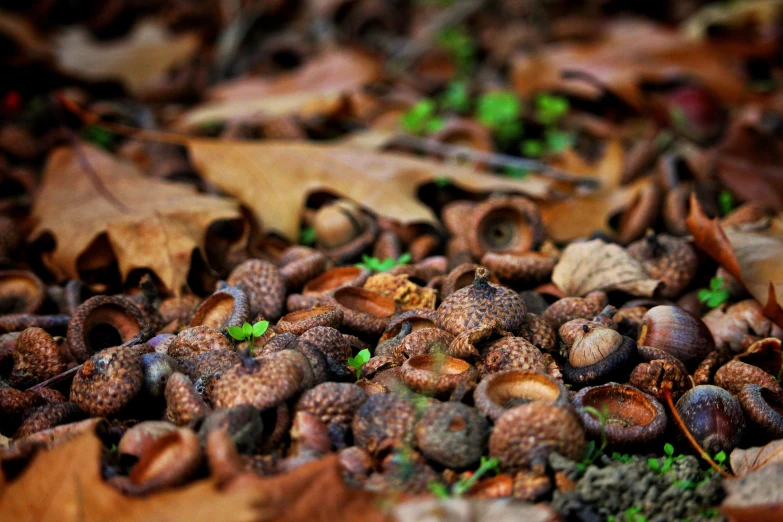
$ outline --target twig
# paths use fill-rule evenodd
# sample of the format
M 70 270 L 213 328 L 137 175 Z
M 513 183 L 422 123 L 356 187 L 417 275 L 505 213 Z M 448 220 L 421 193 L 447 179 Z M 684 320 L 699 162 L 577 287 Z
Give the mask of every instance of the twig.
M 444 143 L 430 138 L 422 138 L 406 134 L 400 134 L 393 139 L 392 143 L 411 147 L 419 151 L 437 154 L 456 159 L 464 159 L 477 162 L 485 163 L 494 167 L 511 167 L 535 171 L 539 174 L 559 181 L 571 183 L 593 189 L 600 188 L 600 183 L 597 179 L 579 177 L 572 173 L 551 166 L 537 160 L 512 156 L 500 153 L 482 151 L 468 147 Z

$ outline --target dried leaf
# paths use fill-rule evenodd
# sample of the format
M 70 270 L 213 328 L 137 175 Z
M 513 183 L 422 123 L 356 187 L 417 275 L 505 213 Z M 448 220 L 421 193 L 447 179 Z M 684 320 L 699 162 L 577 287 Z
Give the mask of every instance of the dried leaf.
M 637 109 L 644 108 L 644 98 L 641 88 L 643 82 L 658 81 L 689 77 L 698 78 L 724 102 L 735 102 L 741 97 L 744 87 L 743 76 L 727 63 L 727 58 L 705 43 L 689 41 L 676 32 L 651 23 L 634 20 L 621 20 L 609 25 L 595 42 L 566 45 L 555 45 L 516 59 L 512 62 L 512 81 L 515 88 L 521 95 L 528 95 L 540 90 L 559 90 L 573 95 L 595 99 L 603 93 L 602 88 L 609 90 Z
M 733 522 L 778 522 L 783 516 L 783 489 L 779 488 L 783 480 L 783 463 L 776 462 L 751 472 L 738 479 L 725 479 L 723 484 L 728 493 L 720 507 L 721 512 Z
M 764 446 L 745 449 L 738 448 L 733 450 L 730 455 L 730 462 L 732 470 L 736 476 L 741 477 L 766 465 L 779 462 L 783 462 L 783 439 L 779 439 L 771 442 Z
M 337 456 L 328 457 L 300 467 L 290 473 L 270 478 L 260 478 L 250 474 L 241 474 L 223 488 L 218 488 L 215 479 L 202 480 L 186 486 L 141 497 L 125 497 L 101 480 L 99 459 L 101 443 L 94 433 L 86 433 L 52 450 L 39 453 L 19 477 L 7 484 L 4 490 L 0 480 L 0 520 L 47 522 L 135 521 L 139 520 L 203 522 L 223 521 L 232 522 L 268 521 L 291 522 L 302 520 L 328 520 L 336 522 L 383 521 L 389 520 L 378 508 L 383 499 L 374 493 L 350 489 L 342 480 Z
M 569 296 L 583 296 L 592 291 L 601 290 L 605 291 L 618 290 L 637 296 L 652 296 L 660 282 L 650 278 L 639 262 L 632 257 L 620 245 L 606 243 L 599 239 L 586 242 L 572 243 L 564 250 L 558 263 L 555 267 L 552 276 L 552 281 Z
M 395 510 L 398 522 L 513 522 L 522 520 L 532 522 L 551 522 L 560 520 L 559 515 L 550 507 L 544 503 L 534 504 L 519 501 L 515 502 L 507 502 L 500 500 L 452 499 L 429 499 L 410 502 L 399 505 Z
M 740 281 L 754 298 L 762 304 L 766 316 L 783 328 L 783 266 L 780 262 L 780 255 L 783 250 L 783 215 L 778 215 L 767 225 L 760 229 L 743 229 L 736 227 L 728 227 L 724 229 L 716 219 L 709 220 L 696 199 L 692 194 L 690 213 L 686 221 L 688 227 L 692 234 L 695 245 L 714 259 L 725 269 Z
M 544 223 L 551 238 L 559 242 L 564 242 L 579 238 L 587 237 L 595 232 L 603 232 L 609 235 L 614 235 L 614 231 L 609 224 L 610 218 L 622 211 L 631 207 L 641 191 L 650 181 L 647 177 L 625 186 L 620 186 L 623 171 L 624 155 L 621 143 L 612 140 L 607 145 L 600 161 L 594 165 L 587 163 L 572 151 L 567 151 L 555 166 L 581 177 L 597 179 L 601 184 L 598 189 L 587 195 L 575 194 L 566 199 L 540 202 L 539 206 Z
M 101 42 L 94 40 L 84 28 L 76 27 L 65 30 L 52 42 L 57 63 L 62 71 L 92 81 L 117 80 L 122 82 L 133 95 L 140 95 L 162 77 L 172 66 L 184 62 L 195 54 L 199 46 L 199 38 L 193 33 L 173 35 L 159 22 L 148 20 L 138 24 L 128 36 L 118 42 Z
M 44 254 L 44 261 L 59 279 L 79 278 L 79 264 L 87 262 L 82 255 L 104 235 L 113 252 L 101 252 L 117 260 L 122 280 L 135 268 L 146 268 L 153 270 L 168 289 L 178 293 L 186 281 L 193 249 L 203 249 L 206 229 L 215 221 L 241 219 L 237 203 L 228 199 L 198 194 L 194 188 L 186 185 L 159 182 L 143 177 L 136 167 L 94 147 L 85 145 L 78 148 L 61 148 L 53 151 L 45 168 L 41 186 L 33 205 L 32 216 L 37 225 L 31 236 L 33 240 L 49 231 L 57 242 L 54 250 Z M 85 168 L 89 168 L 110 195 L 103 193 Z M 112 196 L 122 203 L 112 202 Z
M 380 153 L 343 146 L 317 144 L 266 141 L 262 143 L 223 142 L 211 140 L 190 140 L 188 147 L 195 166 L 207 180 L 242 201 L 265 227 L 278 232 L 290 239 L 298 238 L 301 211 L 309 192 L 323 190 L 350 198 L 380 214 L 408 223 L 416 222 L 439 223 L 431 209 L 418 201 L 416 196 L 419 185 L 445 177 L 460 187 L 474 191 L 499 191 L 518 192 L 538 198 L 546 197 L 549 185 L 547 180 L 530 176 L 520 181 L 483 173 L 467 168 L 442 164 L 434 161 L 418 159 L 398 153 Z
M 334 51 L 322 56 L 316 57 L 295 72 L 272 80 L 255 77 L 242 79 L 219 85 L 211 92 L 210 101 L 185 113 L 178 124 L 180 128 L 187 129 L 210 123 L 251 119 L 255 121 L 292 114 L 306 117 L 333 113 L 339 109 L 346 96 L 378 78 L 380 68 L 378 61 L 356 51 Z

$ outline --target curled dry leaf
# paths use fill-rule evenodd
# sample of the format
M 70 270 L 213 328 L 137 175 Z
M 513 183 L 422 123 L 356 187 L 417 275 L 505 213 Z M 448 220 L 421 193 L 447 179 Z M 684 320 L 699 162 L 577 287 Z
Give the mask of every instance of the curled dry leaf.
M 185 113 L 179 121 L 180 128 L 187 129 L 216 122 L 245 120 L 250 119 L 257 121 L 269 118 L 294 114 L 305 117 L 335 113 L 341 106 L 346 96 L 378 78 L 380 67 L 378 61 L 364 54 L 354 51 L 343 50 L 329 52 L 322 56 L 317 56 L 295 72 L 281 76 L 273 80 L 259 77 L 244 78 L 219 85 L 213 89 L 208 102 Z
M 733 450 L 730 455 L 730 460 L 731 468 L 736 476 L 741 477 L 766 465 L 779 462 L 783 462 L 783 439 L 779 439 L 760 447 L 753 447 L 746 449 L 742 449 L 738 448 Z
M 695 196 L 691 196 L 691 209 L 686 222 L 696 246 L 705 252 L 742 283 L 751 295 L 762 305 L 765 316 L 783 328 L 783 265 L 780 261 L 780 256 L 783 251 L 783 215 L 777 215 L 769 223 L 750 228 L 730 227 L 723 228 L 716 219 L 709 220 Z
M 200 44 L 199 39 L 194 33 L 174 35 L 168 31 L 162 23 L 150 20 L 138 24 L 128 36 L 117 42 L 100 42 L 91 38 L 86 29 L 79 27 L 71 28 L 64 31 L 54 40 L 52 45 L 58 66 L 62 71 L 87 80 L 96 81 L 114 80 L 121 81 L 132 94 L 141 95 L 167 72 L 172 67 L 194 56 Z
M 52 153 L 44 171 L 42 183 L 32 209 L 32 216 L 37 225 L 31 236 L 32 241 L 47 233 L 51 233 L 56 243 L 54 250 L 44 253 L 43 262 L 60 279 L 80 279 L 79 268 L 101 262 L 109 264 L 115 257 L 123 280 L 134 268 L 148 268 L 155 272 L 165 286 L 177 294 L 186 281 L 193 249 L 203 249 L 207 227 L 215 221 L 241 219 L 237 203 L 229 199 L 198 194 L 194 188 L 185 185 L 159 182 L 143 177 L 137 168 L 95 147 L 84 145 L 77 148 L 60 148 Z M 93 176 L 100 181 L 100 185 L 94 182 Z
M 608 89 L 636 109 L 643 109 L 645 100 L 642 88 L 643 83 L 695 77 L 700 80 L 724 102 L 736 102 L 741 97 L 744 87 L 742 75 L 732 68 L 725 56 L 706 43 L 688 41 L 676 32 L 651 23 L 635 20 L 623 20 L 612 23 L 600 33 L 600 38 L 593 42 L 568 45 L 554 45 L 533 53 L 521 55 L 512 62 L 512 82 L 517 92 L 525 96 L 541 90 L 554 90 L 589 99 L 596 99 Z
M 298 236 L 301 212 L 308 194 L 314 191 L 328 191 L 361 203 L 380 215 L 394 218 L 404 223 L 422 222 L 440 226 L 433 211 L 417 199 L 418 186 L 445 177 L 456 185 L 471 191 L 498 191 L 517 192 L 539 198 L 547 197 L 549 184 L 546 180 L 529 177 L 522 180 L 515 180 L 478 172 L 472 169 L 442 164 L 434 161 L 417 159 L 403 154 L 374 152 L 350 147 L 308 143 L 272 142 L 252 143 L 194 139 L 187 143 L 193 162 L 206 180 L 243 202 L 266 228 L 271 229 L 294 241 Z
M 619 245 L 606 243 L 599 239 L 590 241 L 570 244 L 564 251 L 552 274 L 552 281 L 568 296 L 583 296 L 592 291 L 601 290 L 605 291 L 618 290 L 637 296 L 651 297 L 661 282 L 650 278 L 639 262 L 632 257 Z
M 724 479 L 723 484 L 728 493 L 719 510 L 733 522 L 777 522 L 783 518 L 783 489 L 779 488 L 783 480 L 783 462 L 776 462 L 753 471 L 738 479 Z
M 248 473 L 241 474 L 219 487 L 216 478 L 205 479 L 182 487 L 140 497 L 126 497 L 103 481 L 100 472 L 101 443 L 94 433 L 85 433 L 53 450 L 39 453 L 17 479 L 4 483 L 0 472 L 0 520 L 12 520 L 22 522 L 81 522 L 153 520 L 162 521 L 212 522 L 218 520 L 229 522 L 323 520 L 339 522 L 356 522 L 368 520 L 386 521 L 391 519 L 378 510 L 383 498 L 369 492 L 350 489 L 342 480 L 337 456 L 328 457 L 300 467 L 289 473 L 269 478 L 261 478 Z

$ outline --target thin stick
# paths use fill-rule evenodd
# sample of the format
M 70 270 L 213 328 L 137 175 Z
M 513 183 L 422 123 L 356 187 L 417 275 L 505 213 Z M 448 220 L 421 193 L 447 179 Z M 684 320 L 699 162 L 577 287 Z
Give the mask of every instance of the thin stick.
M 735 478 L 732 474 L 726 472 L 722 467 L 715 463 L 711 456 L 699 445 L 683 421 L 674 405 L 671 393 L 671 383 L 668 382 L 663 385 L 664 396 L 668 405 L 671 410 L 673 418 L 691 444 L 699 453 L 702 458 L 707 461 L 712 468 L 724 477 L 729 478 Z

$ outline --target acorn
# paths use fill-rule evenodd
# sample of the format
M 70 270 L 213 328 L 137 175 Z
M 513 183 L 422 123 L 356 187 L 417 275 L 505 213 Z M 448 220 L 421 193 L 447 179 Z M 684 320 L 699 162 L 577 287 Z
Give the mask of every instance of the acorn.
M 231 326 L 240 326 L 250 319 L 250 312 L 249 300 L 241 288 L 230 286 L 223 286 L 205 299 L 195 311 L 190 322 L 190 327 L 199 326 L 207 326 L 213 329 L 220 331 Z
M 655 398 L 631 386 L 614 383 L 602 385 L 584 388 L 575 395 L 572 402 L 585 427 L 587 434 L 594 438 L 605 436 L 607 441 L 612 447 L 623 448 L 653 443 L 666 431 L 667 419 L 665 408 Z M 607 412 L 605 424 L 588 411 L 587 406 L 601 412 Z
M 462 263 L 449 271 L 442 283 L 440 295 L 444 300 L 456 291 L 471 285 L 475 279 L 475 271 L 482 266 L 474 263 Z M 491 271 L 489 274 L 489 282 L 495 284 L 499 284 L 499 281 Z
M 249 318 L 259 314 L 267 320 L 274 321 L 282 316 L 286 298 L 286 284 L 278 269 L 270 262 L 258 259 L 249 259 L 238 266 L 233 270 L 226 281 L 228 285 L 237 287 L 246 295 L 250 306 Z
M 318 385 L 302 394 L 296 405 L 296 412 L 302 411 L 316 416 L 328 429 L 334 446 L 338 448 L 346 445 L 346 436 L 349 431 L 354 415 L 361 405 L 366 401 L 368 396 L 366 392 L 354 384 L 346 383 L 327 382 Z
M 167 354 L 173 358 L 179 360 L 183 359 L 194 358 L 202 353 L 214 350 L 228 350 L 233 351 L 233 345 L 227 338 L 219 332 L 207 326 L 196 326 L 184 330 L 178 334 L 168 347 Z
M 355 444 L 366 449 L 373 455 L 390 442 L 399 442 L 403 444 L 412 444 L 415 434 L 416 414 L 413 404 L 396 394 L 391 394 L 372 395 L 359 407 L 352 421 L 352 428 Z
M 486 418 L 476 409 L 458 402 L 447 402 L 433 405 L 428 408 L 416 427 L 416 444 L 419 449 L 427 458 L 452 469 L 458 469 L 474 466 L 486 451 L 489 434 L 489 424 Z
M 155 352 L 141 355 L 143 375 L 143 390 L 149 397 L 163 397 L 168 380 L 173 373 L 182 369 L 178 363 L 171 357 L 165 354 Z
M 676 408 L 685 425 L 698 443 L 704 450 L 713 455 L 721 451 L 730 452 L 740 441 L 745 429 L 745 419 L 741 403 L 727 391 L 719 387 L 711 385 L 698 385 L 687 392 L 676 402 Z
M 651 278 L 659 280 L 664 284 L 656 291 L 659 296 L 666 298 L 675 298 L 688 286 L 695 275 L 699 265 L 699 261 L 695 251 L 688 241 L 664 234 L 657 234 L 649 228 L 645 237 L 629 245 L 626 249 L 629 254 L 640 262 Z
M 588 294 L 584 297 L 565 297 L 550 305 L 544 312 L 542 316 L 551 324 L 553 328 L 558 329 L 564 324 L 569 321 L 577 318 L 590 319 L 596 316 L 605 308 L 608 303 L 607 295 L 599 290 Z
M 60 425 L 75 422 L 87 416 L 74 402 L 59 402 L 38 407 L 27 411 L 24 416 L 22 423 L 14 435 L 15 438 L 25 437 L 38 432 L 53 428 Z
M 14 366 L 10 376 L 11 385 L 18 388 L 26 388 L 53 377 L 65 371 L 67 362 L 59 344 L 44 330 L 40 328 L 29 328 L 22 331 L 16 339 L 13 355 Z
M 399 335 L 403 323 L 407 322 L 410 324 L 412 332 L 422 329 L 436 327 L 435 323 L 437 318 L 437 311 L 430 308 L 418 308 L 420 309 L 411 310 L 404 312 L 394 317 L 390 322 L 387 328 L 379 340 L 380 343 Z
M 0 431 L 9 435 L 16 430 L 24 414 L 32 409 L 46 404 L 46 400 L 39 394 L 30 390 L 21 391 L 11 387 L 0 387 Z
M 697 317 L 679 307 L 662 305 L 651 308 L 644 316 L 637 342 L 641 345 L 646 345 L 662 349 L 679 359 L 688 367 L 693 367 L 715 349 L 715 345 L 711 333 L 705 324 Z
M 547 367 L 547 362 L 539 349 L 526 340 L 520 337 L 504 337 L 487 345 L 482 354 L 478 366 L 482 376 L 506 370 L 524 369 L 532 369 L 545 372 Z
M 545 470 L 549 453 L 556 452 L 571 460 L 577 460 L 582 457 L 586 443 L 584 430 L 574 414 L 568 409 L 552 404 L 538 401 L 518 406 L 507 411 L 497 420 L 489 441 L 489 455 L 499 459 L 502 469 L 509 471 L 528 469 L 538 473 Z
M 115 347 L 106 349 L 94 355 L 84 363 L 74 377 L 70 392 L 70 400 L 92 416 L 109 416 L 118 413 L 138 394 L 143 385 L 143 373 L 141 355 L 133 349 L 122 347 Z
M 438 310 L 437 326 L 457 336 L 466 331 L 497 320 L 501 328 L 507 331 L 516 331 L 521 325 L 527 310 L 524 302 L 517 293 L 506 287 L 489 283 L 489 272 L 486 268 L 480 267 L 475 270 L 474 282 L 469 286 L 455 292 L 443 301 Z
M 554 352 L 557 348 L 557 336 L 555 331 L 547 320 L 538 315 L 529 312 L 525 314 L 523 324 L 516 333 L 521 337 L 527 340 L 543 352 Z
M 211 395 L 215 385 L 222 375 L 234 367 L 242 364 L 241 357 L 235 352 L 231 350 L 212 350 L 199 354 L 195 359 L 192 369 L 189 376 L 194 380 L 194 386 L 197 392 L 201 394 L 207 401 L 211 401 Z
M 714 384 L 728 391 L 736 396 L 740 393 L 745 385 L 752 384 L 757 384 L 766 388 L 776 393 L 783 394 L 783 389 L 778 381 L 773 376 L 756 366 L 737 360 L 732 360 L 719 368 L 714 377 Z
M 568 391 L 562 382 L 540 371 L 529 370 L 512 370 L 504 371 L 485 376 L 481 381 L 474 392 L 474 401 L 477 407 L 491 419 L 496 422 L 506 411 L 521 405 L 539 401 L 558 405 L 566 408 L 570 407 L 570 400 Z
M 577 384 L 586 384 L 608 379 L 614 376 L 626 375 L 630 372 L 632 362 L 636 356 L 637 348 L 636 342 L 609 328 L 603 327 L 593 327 L 583 323 L 581 332 L 576 336 L 568 350 L 568 357 L 563 368 L 564 378 L 569 382 Z M 561 328 L 561 337 L 564 328 L 568 328 L 568 323 Z
M 474 257 L 479 259 L 487 252 L 493 252 L 519 254 L 532 250 L 536 250 L 544 239 L 545 233 L 538 208 L 531 200 L 521 196 L 502 196 L 491 198 L 479 204 L 473 209 L 466 233 L 467 243 Z
M 190 378 L 183 374 L 175 371 L 168 379 L 165 390 L 165 397 L 167 405 L 165 418 L 176 425 L 181 426 L 187 425 L 197 419 L 206 416 L 211 410 L 196 390 Z

